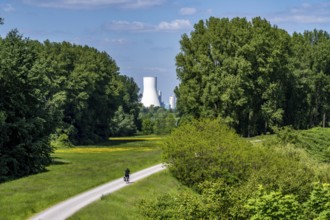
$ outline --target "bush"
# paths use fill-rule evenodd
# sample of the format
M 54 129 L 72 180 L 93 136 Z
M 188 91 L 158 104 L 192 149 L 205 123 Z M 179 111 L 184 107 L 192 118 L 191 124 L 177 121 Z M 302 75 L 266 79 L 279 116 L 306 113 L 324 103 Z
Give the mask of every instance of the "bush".
M 318 220 L 325 219 L 330 219 L 330 184 L 324 184 L 316 183 L 318 184 L 314 184 L 313 190 L 310 195 L 309 199 L 304 205 L 305 210 L 304 211 L 304 215 L 309 219 L 320 219 Z
M 261 186 L 257 192 L 256 198 L 249 199 L 248 203 L 245 207 L 248 209 L 251 214 L 250 219 L 253 220 L 276 219 L 299 219 L 299 216 L 301 216 L 302 212 L 301 206 L 294 195 L 290 194 L 288 195 L 284 195 L 280 192 L 273 192 L 267 193 Z
M 254 157 L 252 145 L 237 135 L 232 130 L 219 120 L 202 119 L 204 120 L 194 121 L 190 124 L 185 124 L 174 130 L 170 136 L 165 139 L 163 146 L 163 156 L 164 160 L 168 165 L 170 170 L 177 179 L 189 186 L 197 185 L 207 180 L 211 180 L 221 178 L 227 183 L 233 184 L 245 179 L 249 176 L 250 160 Z
M 163 144 L 163 157 L 173 175 L 184 184 L 194 188 L 197 192 L 201 194 L 202 203 L 207 211 L 208 217 L 213 216 L 220 216 L 225 219 L 232 218 L 236 219 L 241 218 L 246 219 L 248 214 L 253 209 L 248 209 L 245 205 L 250 199 L 255 197 L 256 186 L 263 185 L 264 192 L 277 192 L 270 194 L 263 193 L 254 202 L 258 204 L 258 208 L 254 209 L 255 213 L 259 213 L 265 207 L 259 206 L 262 202 L 280 200 L 280 206 L 285 212 L 291 208 L 300 208 L 296 205 L 306 201 L 313 187 L 313 181 L 322 180 L 326 180 L 321 171 L 317 171 L 318 168 L 311 166 L 305 158 L 306 154 L 302 154 L 298 149 L 285 147 L 267 146 L 254 146 L 237 135 L 220 120 L 200 119 L 202 120 L 195 120 L 190 123 L 185 123 L 171 133 L 165 140 Z M 280 212 L 274 215 L 280 216 Z M 278 207 L 268 207 L 271 209 Z
M 110 126 L 111 136 L 127 136 L 132 135 L 137 132 L 137 129 L 135 125 L 134 119 L 134 115 L 125 113 L 122 106 L 119 106 L 118 110 L 115 112 L 114 116 L 111 120 Z

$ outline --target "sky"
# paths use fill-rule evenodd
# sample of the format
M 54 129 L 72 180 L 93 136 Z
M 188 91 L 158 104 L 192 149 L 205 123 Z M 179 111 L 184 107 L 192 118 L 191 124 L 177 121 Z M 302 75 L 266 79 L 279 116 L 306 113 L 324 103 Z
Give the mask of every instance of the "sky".
M 193 25 L 199 21 L 208 19 L 212 16 L 222 18 L 245 17 L 249 20 L 254 17 L 259 16 L 268 20 L 272 25 L 276 25 L 291 34 L 295 32 L 302 32 L 306 30 L 321 29 L 330 33 L 330 0 L 213 0 L 0 0 L 0 17 L 4 18 L 4 25 L 0 25 L 0 36 L 4 38 L 10 30 L 16 29 L 25 37 L 42 42 L 48 40 L 55 42 L 67 41 L 74 44 L 85 45 L 96 48 L 100 51 L 105 51 L 113 58 L 120 69 L 120 74 L 132 77 L 138 85 L 142 95 L 143 89 L 143 76 L 157 76 L 158 89 L 162 91 L 162 101 L 167 105 L 170 96 L 174 95 L 173 89 L 180 84 L 176 74 L 175 56 L 180 52 L 180 39 L 183 34 L 189 34 L 193 29 Z

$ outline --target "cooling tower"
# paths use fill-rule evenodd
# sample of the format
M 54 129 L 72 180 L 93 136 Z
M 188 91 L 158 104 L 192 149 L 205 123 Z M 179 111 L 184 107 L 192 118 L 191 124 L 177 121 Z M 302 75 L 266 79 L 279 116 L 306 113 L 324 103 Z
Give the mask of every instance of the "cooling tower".
M 174 96 L 170 96 L 169 99 L 169 109 L 173 109 L 171 110 L 175 109 L 176 101 Z
M 141 102 L 145 107 L 149 107 L 152 105 L 156 107 L 160 107 L 160 103 L 157 92 L 157 78 L 155 77 L 144 77 L 143 80 L 143 94 Z

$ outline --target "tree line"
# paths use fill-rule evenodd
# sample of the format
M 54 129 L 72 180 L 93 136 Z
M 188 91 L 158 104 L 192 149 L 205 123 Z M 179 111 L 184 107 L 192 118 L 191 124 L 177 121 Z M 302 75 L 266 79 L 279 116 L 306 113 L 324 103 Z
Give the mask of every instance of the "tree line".
M 316 126 L 329 126 L 330 104 L 330 37 L 327 32 L 320 30 L 307 31 L 290 35 L 284 30 L 270 24 L 267 20 L 257 17 L 249 21 L 245 18 L 218 18 L 212 17 L 207 20 L 201 20 L 194 25 L 194 30 L 189 34 L 184 34 L 180 42 L 181 51 L 176 57 L 177 75 L 180 83 L 174 91 L 177 98 L 177 110 L 184 121 L 192 118 L 215 117 L 221 117 L 240 134 L 246 136 L 251 136 L 263 133 L 272 132 L 279 127 L 290 125 L 297 129 L 304 129 Z
M 170 134 L 176 126 L 177 124 L 177 120 L 175 111 L 169 110 L 166 109 L 162 107 L 157 107 L 151 106 L 147 108 L 144 107 L 140 109 L 140 112 L 139 117 L 141 125 L 139 126 L 142 133 L 147 135 L 151 134 L 164 135 Z
M 49 145 L 51 139 L 55 145 L 89 144 L 106 140 L 111 135 L 116 135 L 122 131 L 118 129 L 124 119 L 131 125 L 135 125 L 138 118 L 140 105 L 138 101 L 139 88 L 132 78 L 120 74 L 119 69 L 114 60 L 105 52 L 101 52 L 92 47 L 76 45 L 66 42 L 58 43 L 47 41 L 43 43 L 25 38 L 16 30 L 12 30 L 6 37 L 0 39 L 0 89 L 1 93 L 0 100 L 0 182 L 11 179 L 39 172 L 51 163 L 51 153 L 53 148 Z M 126 134 L 135 133 L 137 128 L 133 126 L 132 129 L 127 129 Z

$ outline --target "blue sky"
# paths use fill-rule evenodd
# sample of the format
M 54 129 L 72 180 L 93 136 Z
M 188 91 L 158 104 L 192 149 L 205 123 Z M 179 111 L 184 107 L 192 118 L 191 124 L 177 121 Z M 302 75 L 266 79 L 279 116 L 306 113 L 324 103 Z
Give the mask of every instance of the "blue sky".
M 4 37 L 10 30 L 17 28 L 24 37 L 41 41 L 48 39 L 57 42 L 66 41 L 77 44 L 92 46 L 101 51 L 106 51 L 116 62 L 120 69 L 121 74 L 133 77 L 142 91 L 143 76 L 156 76 L 158 80 L 158 88 L 163 94 L 163 102 L 168 103 L 169 96 L 173 95 L 173 90 L 179 83 L 176 76 L 175 57 L 180 51 L 180 39 L 183 33 L 190 33 L 193 29 L 193 25 L 202 19 L 207 19 L 211 16 L 232 18 L 238 16 L 250 19 L 257 16 L 265 18 L 275 25 L 286 30 L 290 33 L 301 32 L 305 30 L 320 29 L 330 32 L 330 0 L 279 0 L 275 1 L 267 0 L 140 0 L 0 0 L 0 17 L 5 18 L 5 24 L 0 27 L 0 36 Z

